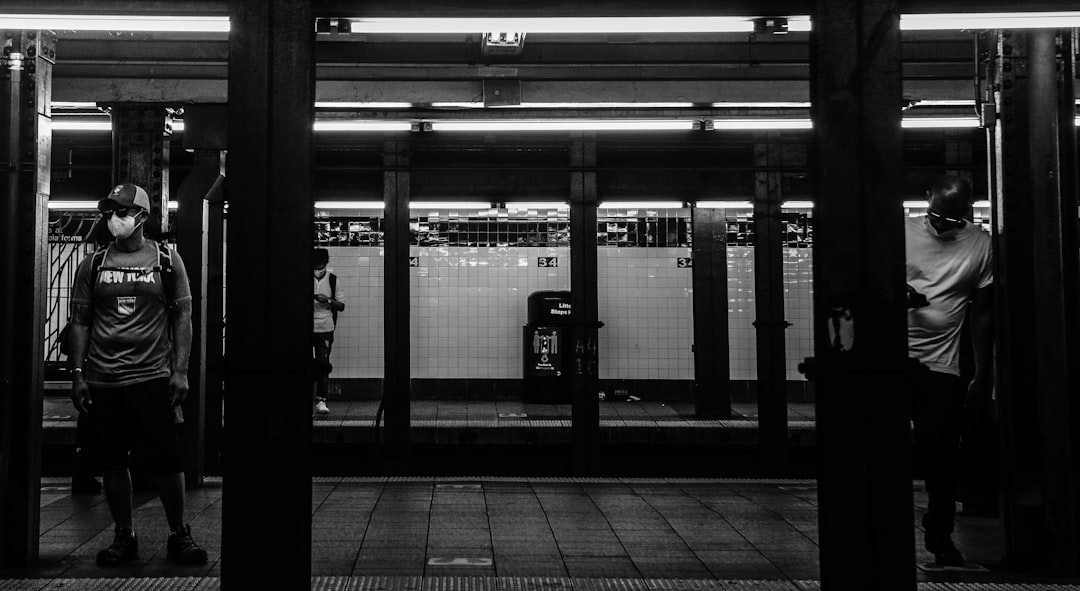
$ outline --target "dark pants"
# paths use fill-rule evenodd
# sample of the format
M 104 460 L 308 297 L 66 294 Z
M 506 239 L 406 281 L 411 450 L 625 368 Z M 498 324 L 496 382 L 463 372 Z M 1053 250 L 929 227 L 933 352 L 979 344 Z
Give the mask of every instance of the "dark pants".
M 928 509 L 922 520 L 927 540 L 943 540 L 951 535 L 954 525 L 959 449 L 962 427 L 963 402 L 966 392 L 964 381 L 958 376 L 932 371 L 920 364 L 912 370 L 909 380 L 912 396 L 912 417 L 914 424 L 914 446 L 916 471 L 924 477 L 928 499 Z
M 328 380 L 332 367 L 330 363 L 330 357 L 334 336 L 333 332 L 326 333 L 313 333 L 312 343 L 314 354 L 314 380 L 316 385 L 315 400 L 322 400 L 326 398 L 328 389 Z

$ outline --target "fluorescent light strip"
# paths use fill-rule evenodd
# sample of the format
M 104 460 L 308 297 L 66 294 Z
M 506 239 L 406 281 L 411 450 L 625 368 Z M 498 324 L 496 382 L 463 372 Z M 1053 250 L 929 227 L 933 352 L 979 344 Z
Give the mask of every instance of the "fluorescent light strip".
M 351 19 L 351 33 L 386 34 L 458 34 L 481 33 L 491 31 L 508 31 L 525 32 L 529 34 L 557 33 L 667 33 L 754 32 L 753 20 L 746 17 L 715 17 L 695 16 L 691 17 L 655 17 L 515 18 L 361 18 Z M 798 30 L 809 25 L 808 18 L 804 24 L 789 22 L 789 30 Z
M 975 101 L 970 99 L 964 100 L 918 100 L 912 107 L 933 106 L 974 106 Z
M 753 204 L 748 201 L 698 201 L 695 206 L 699 208 L 718 209 L 753 209 Z
M 359 109 L 387 109 L 410 108 L 414 106 L 413 103 L 407 102 L 324 102 L 316 101 L 314 104 L 315 108 L 335 108 L 348 109 L 352 108 Z
M 814 203 L 811 201 L 797 201 L 796 200 L 783 202 L 781 205 L 782 208 L 793 209 L 811 209 L 814 207 Z
M 900 27 L 902 31 L 934 30 L 991 29 L 1070 28 L 1080 27 L 1080 12 L 1011 12 L 1007 13 L 953 13 L 931 14 L 910 14 L 901 16 Z
M 518 120 L 482 121 L 434 121 L 430 123 L 432 131 L 460 132 L 465 131 L 611 131 L 615 130 L 658 131 L 691 130 L 696 128 L 698 122 L 687 120 L 590 120 L 586 119 L 574 120 L 552 120 Z
M 669 201 L 639 202 L 629 201 L 625 202 L 613 201 L 599 203 L 598 209 L 680 209 L 684 207 L 684 203 L 680 201 Z
M 807 108 L 811 107 L 811 102 L 715 102 L 710 105 L 715 108 Z
M 566 103 L 525 102 L 518 105 L 512 105 L 516 108 L 535 108 L 539 109 L 574 108 L 584 109 L 589 108 L 623 108 L 627 109 L 640 108 L 693 108 L 695 103 L 689 102 L 642 102 L 638 103 L 630 102 L 588 102 Z
M 48 209 L 70 211 L 74 211 L 97 210 L 97 201 L 50 201 L 48 203 Z M 168 210 L 176 210 L 180 207 L 178 201 L 170 200 L 167 204 Z
M 929 129 L 952 128 L 977 128 L 981 126 L 978 117 L 918 117 L 904 118 L 902 121 L 902 127 L 906 129 Z
M 506 209 L 511 210 L 550 210 L 554 209 L 561 210 L 568 210 L 570 207 L 568 203 L 564 202 L 506 202 Z
M 54 109 L 97 109 L 97 103 L 95 102 L 59 101 L 52 101 L 50 106 Z
M 52 119 L 50 122 L 50 128 L 54 131 L 111 131 L 112 127 L 110 119 L 81 121 L 70 119 Z
M 317 120 L 314 124 L 314 131 L 410 131 L 412 128 L 412 123 L 408 121 L 384 121 L 362 120 Z
M 171 32 L 208 32 L 225 33 L 229 32 L 229 17 L 183 16 L 156 16 L 152 17 L 119 15 L 58 15 L 36 14 L 0 14 L 0 29 L 17 30 L 42 30 L 113 31 Z
M 483 102 L 434 102 L 429 105 L 433 108 L 482 108 L 485 106 Z
M 491 202 L 432 202 L 418 201 L 409 203 L 409 209 L 450 210 L 456 209 L 471 210 L 492 209 Z
M 780 118 L 766 119 L 757 119 L 742 118 L 738 119 L 723 119 L 713 120 L 713 130 L 785 130 L 812 129 L 812 123 L 810 119 L 784 119 Z
M 316 201 L 314 204 L 315 209 L 329 210 L 334 209 L 375 209 L 382 210 L 385 204 L 381 201 Z

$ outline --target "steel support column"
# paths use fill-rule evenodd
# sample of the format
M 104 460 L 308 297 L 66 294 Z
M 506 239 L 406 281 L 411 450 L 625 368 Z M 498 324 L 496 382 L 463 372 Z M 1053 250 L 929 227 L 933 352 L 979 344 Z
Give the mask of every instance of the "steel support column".
M 598 374 L 598 328 L 597 243 L 596 237 L 597 217 L 596 139 L 591 134 L 581 134 L 570 141 L 570 219 L 571 277 L 573 364 L 571 371 L 573 468 L 576 475 L 594 474 L 598 468 L 599 438 Z
M 702 209 L 694 207 L 691 212 L 693 247 L 692 285 L 693 289 L 694 351 L 695 382 L 694 386 L 695 414 L 702 418 L 731 418 L 731 404 L 727 280 L 727 230 L 726 211 L 722 209 Z
M 222 149 L 195 148 L 193 140 L 199 135 L 185 133 L 185 145 L 196 150 L 192 170 L 179 187 L 178 194 L 179 207 L 176 218 L 176 236 L 177 250 L 185 263 L 192 295 L 192 316 L 193 334 L 188 373 L 190 390 L 188 398 L 184 405 L 186 462 L 185 469 L 188 485 L 201 485 L 205 474 L 206 396 L 206 383 L 208 279 L 208 244 L 210 208 L 206 200 L 221 186 L 224 176 L 224 153 Z
M 816 200 L 814 243 L 815 364 L 819 477 L 820 564 L 823 589 L 870 588 L 882 590 L 915 588 L 909 417 L 903 378 L 907 355 L 904 274 L 905 265 L 901 181 L 901 55 L 899 17 L 895 0 L 819 0 L 816 4 L 811 50 Z
M 192 169 L 178 189 L 179 209 L 177 213 L 176 233 L 177 247 L 187 266 L 193 297 L 192 321 L 194 329 L 189 376 L 192 392 L 185 407 L 188 422 L 197 421 L 194 427 L 190 426 L 188 483 L 208 473 L 220 473 L 222 382 L 221 374 L 223 335 L 223 314 L 222 223 L 224 196 L 225 152 L 227 145 L 227 105 L 189 105 L 185 112 L 184 148 L 196 151 Z
M 0 38 L 4 51 L 0 64 L 0 162 L 5 163 L 0 235 L 4 241 L 0 258 L 0 566 L 22 566 L 37 558 L 38 551 L 44 369 L 44 322 L 47 274 L 47 204 L 49 196 L 52 138 L 50 124 L 51 75 L 55 57 L 55 39 L 50 33 L 7 31 Z
M 1006 561 L 1012 568 L 1072 575 L 1080 570 L 1080 469 L 1077 465 L 1077 382 L 1075 353 L 1077 348 L 1078 257 L 1076 235 L 1077 214 L 1074 107 L 1071 78 L 1076 74 L 1072 31 L 1004 31 L 999 37 L 997 76 L 1001 124 L 996 135 L 996 170 L 994 206 L 996 237 L 995 291 L 999 342 L 997 361 L 998 402 L 1002 428 L 1004 487 L 1002 509 Z
M 225 585 L 252 587 L 307 588 L 311 586 L 311 407 L 312 326 L 311 299 L 313 231 L 312 170 L 314 107 L 314 29 L 310 3 L 285 0 L 254 2 L 239 0 L 230 3 L 228 128 L 229 132 L 229 173 L 228 280 L 231 288 L 226 304 L 228 321 L 224 466 L 224 509 L 222 517 L 222 580 Z M 267 552 L 270 539 L 276 548 Z
M 385 471 L 390 474 L 408 474 L 410 459 L 411 369 L 410 358 L 410 270 L 409 266 L 410 242 L 409 219 L 410 183 L 408 147 L 405 142 L 388 142 L 384 147 L 384 208 L 385 212 L 384 245 L 384 337 L 385 363 L 382 398 L 385 415 L 385 433 L 383 450 Z
M 151 213 L 148 229 L 150 237 L 158 238 L 158 230 L 162 235 L 168 231 L 169 169 L 169 144 L 166 140 L 166 120 L 169 115 L 164 107 L 157 105 L 127 104 L 118 103 L 111 105 L 113 162 L 113 183 L 132 183 L 144 188 L 150 197 Z M 102 197 L 109 188 L 101 188 Z
M 784 318 L 783 265 L 782 239 L 784 227 L 781 217 L 781 173 L 773 171 L 755 173 L 754 226 L 755 243 L 754 262 L 756 311 L 757 316 L 753 324 L 756 330 L 757 356 L 757 392 L 759 445 L 761 460 L 761 474 L 765 476 L 778 476 L 786 473 L 788 450 L 786 361 L 785 354 L 785 330 L 789 325 Z M 754 146 L 755 165 L 761 168 L 776 167 L 782 164 L 780 147 L 774 143 L 779 135 L 773 132 L 759 135 Z

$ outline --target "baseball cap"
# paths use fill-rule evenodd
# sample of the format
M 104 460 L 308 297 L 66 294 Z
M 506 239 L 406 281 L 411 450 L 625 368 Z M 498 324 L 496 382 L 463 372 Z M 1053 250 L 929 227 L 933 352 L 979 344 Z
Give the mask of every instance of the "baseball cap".
M 125 207 L 136 206 L 141 208 L 146 211 L 150 211 L 150 201 L 147 192 L 142 188 L 136 185 L 127 183 L 115 186 L 105 198 L 101 199 L 98 203 L 98 209 L 104 211 L 117 207 Z

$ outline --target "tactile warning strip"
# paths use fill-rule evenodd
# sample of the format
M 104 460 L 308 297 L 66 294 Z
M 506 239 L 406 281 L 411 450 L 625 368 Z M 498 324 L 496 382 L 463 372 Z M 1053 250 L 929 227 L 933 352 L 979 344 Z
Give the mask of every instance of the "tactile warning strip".
M 820 581 L 760 580 L 664 579 L 593 578 L 525 577 L 489 577 L 347 576 L 312 577 L 311 590 L 316 591 L 821 591 Z M 0 580 L 0 591 L 218 591 L 222 587 L 218 577 L 158 578 L 12 579 Z M 1072 584 L 1010 583 L 923 583 L 917 585 L 918 591 L 1080 591 L 1080 585 Z

